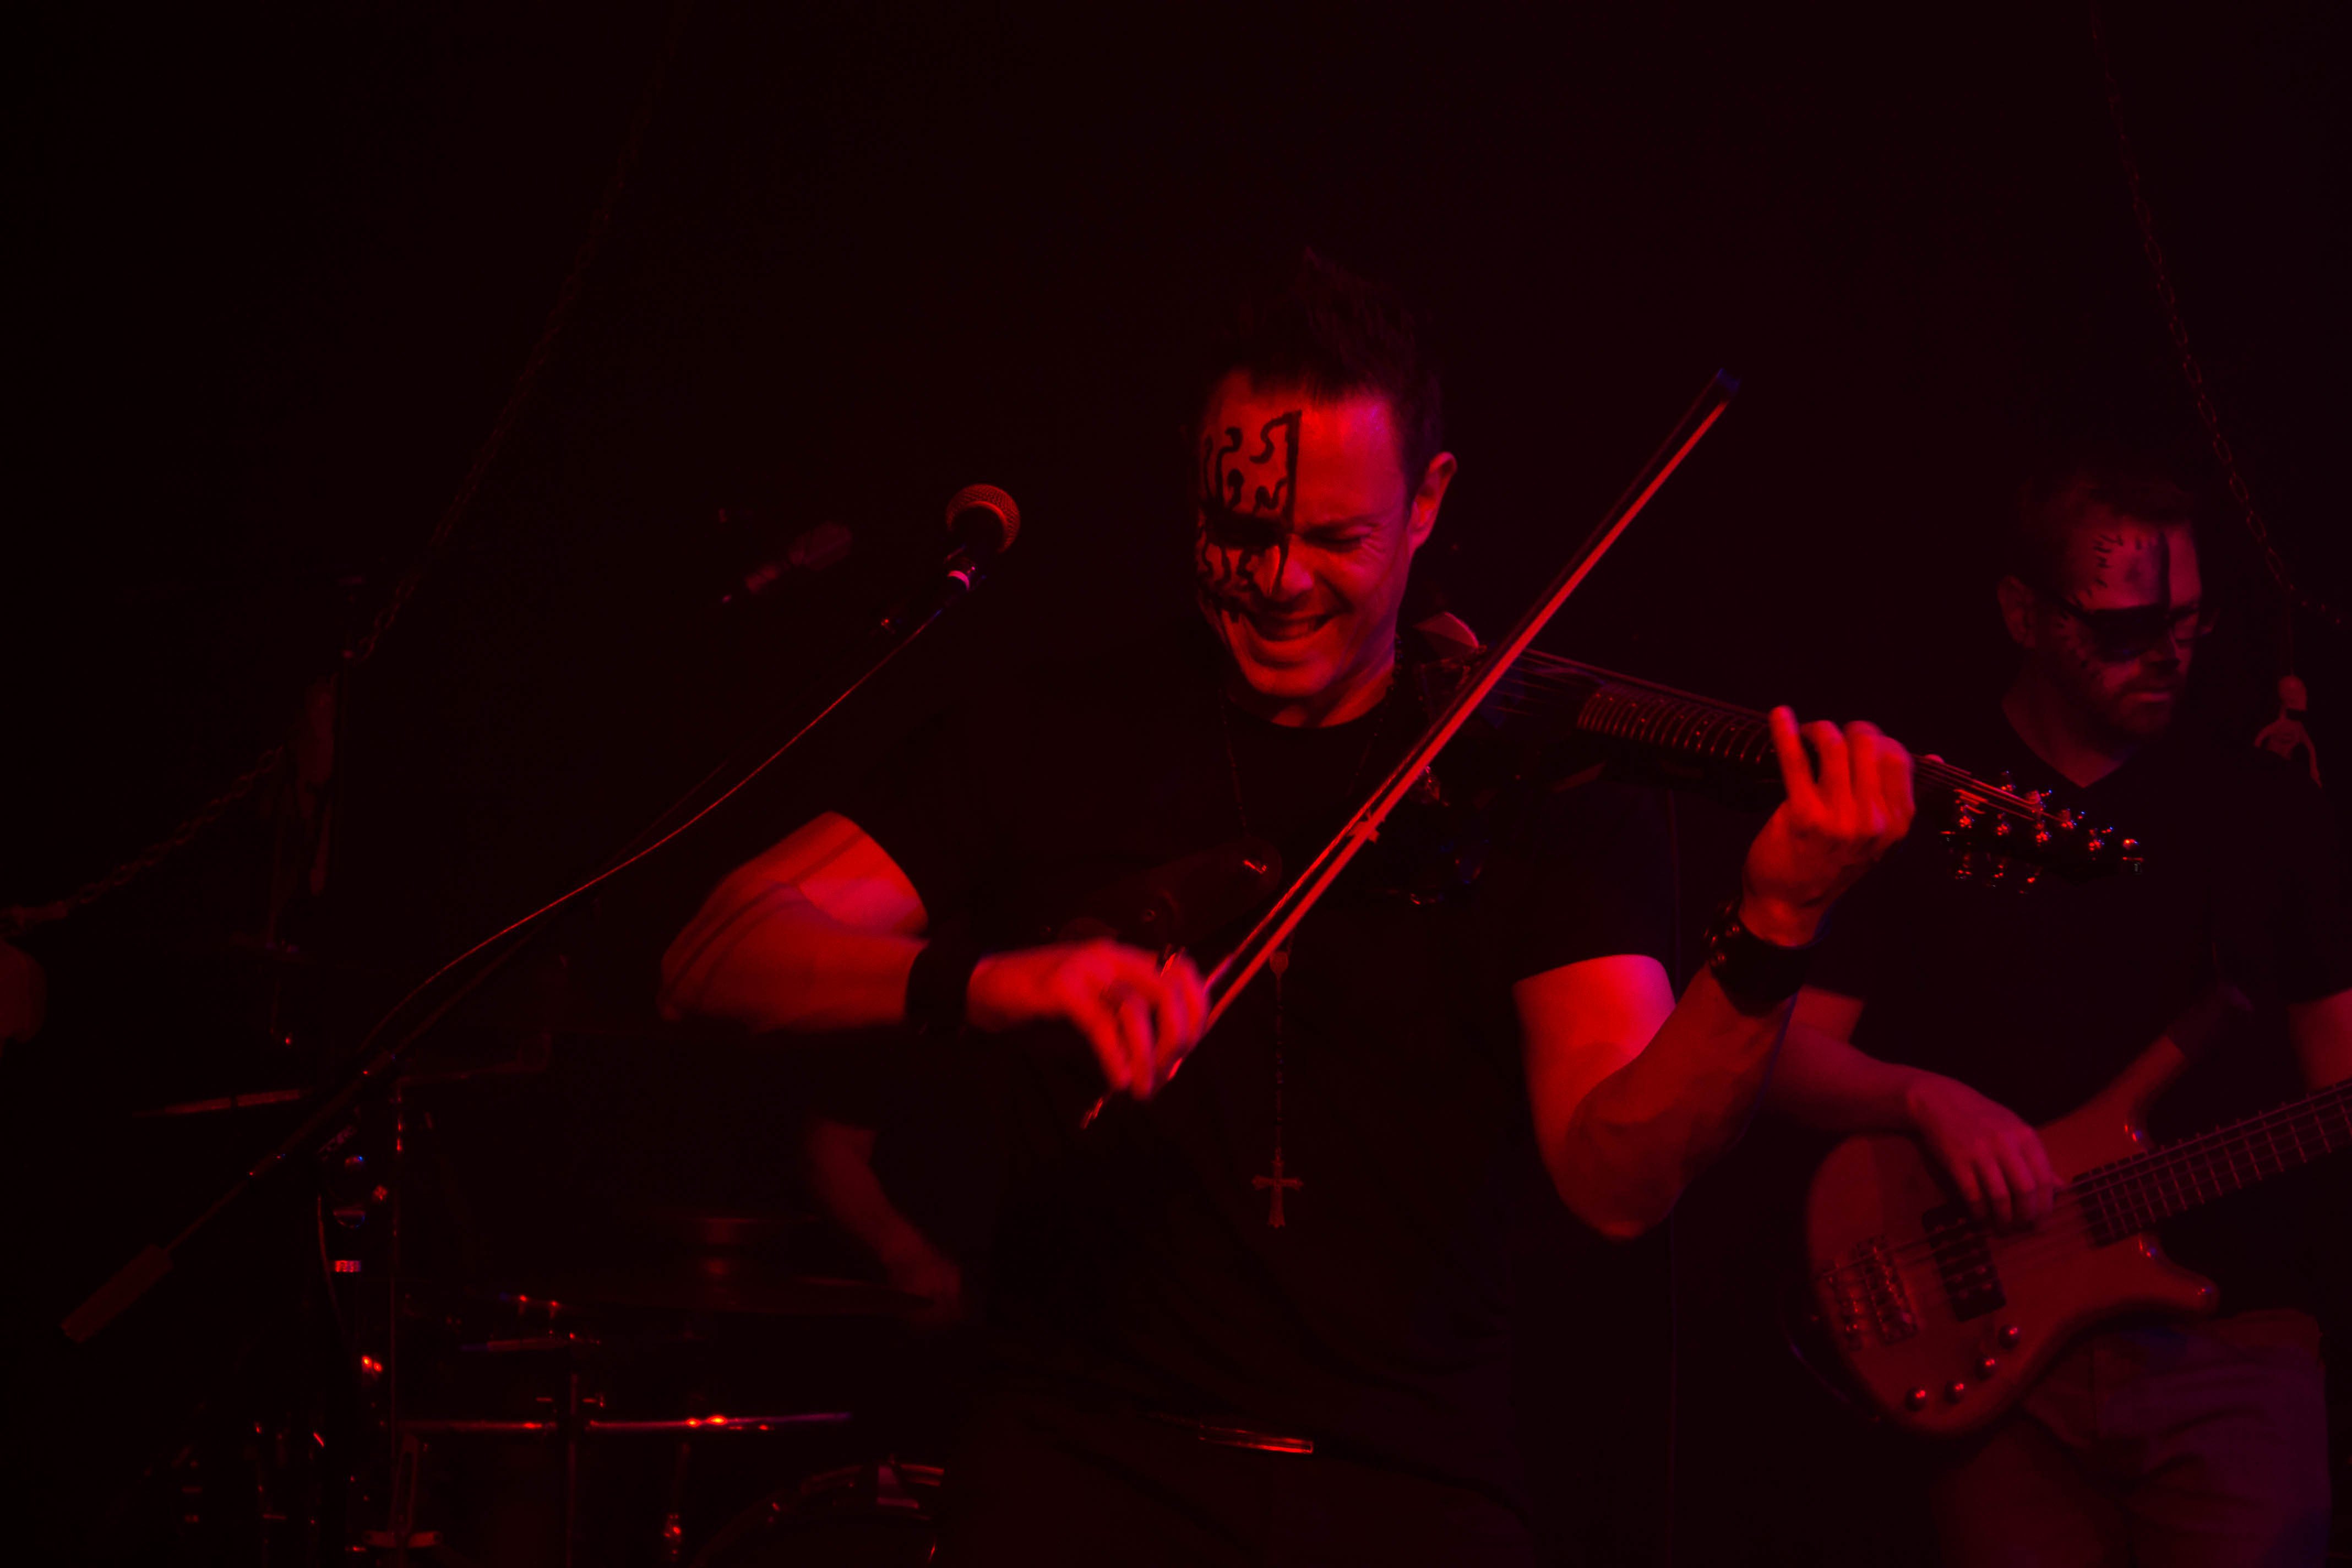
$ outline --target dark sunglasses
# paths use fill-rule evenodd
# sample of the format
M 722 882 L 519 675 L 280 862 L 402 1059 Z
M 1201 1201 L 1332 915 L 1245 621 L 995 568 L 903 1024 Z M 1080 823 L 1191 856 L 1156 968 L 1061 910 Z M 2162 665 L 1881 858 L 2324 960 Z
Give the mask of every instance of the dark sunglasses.
M 2044 600 L 2084 627 L 2096 657 L 2108 663 L 2133 661 L 2158 648 L 2189 643 L 2211 633 L 2215 614 L 2199 600 L 2178 605 L 2161 604 L 2116 609 L 2087 610 L 2063 595 L 2048 594 Z

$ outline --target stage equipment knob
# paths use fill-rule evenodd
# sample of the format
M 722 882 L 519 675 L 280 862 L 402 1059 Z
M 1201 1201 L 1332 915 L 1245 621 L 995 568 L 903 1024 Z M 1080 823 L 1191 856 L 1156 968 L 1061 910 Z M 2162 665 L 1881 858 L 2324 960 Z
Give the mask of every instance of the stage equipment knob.
M 1905 1403 L 1907 1408 L 1915 1411 L 1923 1408 L 1930 1400 L 1929 1391 L 1924 1387 L 1915 1387 L 1906 1394 Z
M 1965 1380 L 1955 1380 L 1945 1386 L 1944 1395 L 1948 1403 L 1956 1405 L 1961 1402 L 1968 1392 L 1969 1384 Z
M 1979 1362 L 1977 1369 L 1979 1380 L 1988 1380 L 1996 1374 L 2000 1364 L 1998 1360 L 1995 1356 L 1987 1355 Z
M 2008 1324 L 2000 1327 L 1997 1334 L 2001 1345 L 2005 1348 L 2014 1348 L 2020 1342 L 2021 1335 L 2021 1329 L 2017 1324 Z

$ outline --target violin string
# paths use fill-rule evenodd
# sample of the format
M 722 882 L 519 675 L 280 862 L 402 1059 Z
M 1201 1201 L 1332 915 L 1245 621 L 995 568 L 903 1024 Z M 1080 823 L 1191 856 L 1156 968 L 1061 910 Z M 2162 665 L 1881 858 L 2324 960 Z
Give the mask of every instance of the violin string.
M 1498 691 L 1516 684 L 1547 693 L 1593 694 L 1607 686 L 1685 704 L 1708 715 L 1762 727 L 1769 722 L 1766 715 L 1529 649 Z M 2040 819 L 2046 809 L 2032 798 L 1992 784 L 1937 758 L 1915 758 L 1915 773 L 1939 786 L 1967 796 L 1993 810 L 2026 819 Z M 1544 710 L 1540 706 L 1506 699 L 1503 709 L 1507 717 L 1535 716 Z

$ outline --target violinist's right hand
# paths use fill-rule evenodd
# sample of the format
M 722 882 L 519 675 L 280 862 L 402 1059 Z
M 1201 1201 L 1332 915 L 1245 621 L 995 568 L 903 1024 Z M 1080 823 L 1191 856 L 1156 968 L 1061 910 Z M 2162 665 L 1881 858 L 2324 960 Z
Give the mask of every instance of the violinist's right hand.
M 1055 944 L 994 954 L 982 959 L 971 973 L 966 997 L 966 1021 L 982 1030 L 999 1031 L 1030 1023 L 1061 1019 L 1076 1026 L 1093 1049 L 1109 1091 L 1147 1100 L 1164 1083 L 1200 1037 L 1210 1007 L 1205 987 L 1190 957 L 1181 953 L 1164 967 L 1145 951 L 1106 940 Z

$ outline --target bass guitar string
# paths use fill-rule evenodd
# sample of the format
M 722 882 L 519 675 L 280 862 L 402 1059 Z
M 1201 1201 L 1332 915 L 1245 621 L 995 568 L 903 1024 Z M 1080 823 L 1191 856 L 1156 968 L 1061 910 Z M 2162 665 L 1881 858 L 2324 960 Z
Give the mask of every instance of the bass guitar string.
M 2191 1163 L 2210 1169 L 2216 1156 L 2227 1154 L 2232 1177 L 2241 1154 L 2260 1180 L 2298 1167 L 2315 1156 L 2304 1147 L 2301 1128 L 2306 1121 L 2322 1154 L 2335 1152 L 2336 1146 L 2326 1118 L 2331 1110 L 2344 1113 L 2347 1142 L 2352 1142 L 2352 1080 L 2271 1110 L 2095 1172 L 2060 1188 L 2056 1203 L 2086 1206 L 2093 1199 L 2111 1196 L 2126 1186 L 2135 1188 L 2115 1217 L 2135 1234 L 2208 1199 L 2193 1173 L 2184 1188 L 2181 1177 Z M 1952 1237 L 1923 1237 L 1899 1244 L 1890 1251 L 1912 1255 L 1948 1245 Z M 2294 1135 L 2297 1158 L 2291 1159 L 2278 1147 L 2277 1133 L 2284 1127 Z M 2021 1238 L 2009 1249 L 2014 1258 L 2031 1252 L 2031 1238 Z M 2214 1198 L 2232 1190 L 2216 1174 Z M 2259 1136 L 2269 1142 L 2268 1153 L 2252 1146 Z M 2167 1195 L 2161 1184 L 2169 1179 L 2173 1191 Z M 2266 1156 L 2273 1168 L 2262 1168 Z
M 2352 1079 L 2288 1104 L 2086 1173 L 2061 1190 L 2066 1200 L 2083 1203 L 2133 1188 L 2116 1218 L 2127 1223 L 2144 1214 L 2149 1217 L 2137 1230 L 2169 1216 L 2158 1205 L 2179 1212 L 2231 1193 L 2242 1156 L 2256 1181 L 2298 1167 L 2315 1156 L 2304 1143 L 2303 1130 L 2307 1127 L 2322 1156 L 2337 1148 L 2327 1121 L 2332 1111 L 2343 1117 L 2347 1143 L 2352 1143 Z M 2280 1147 L 2278 1135 L 2283 1129 L 2294 1140 L 2293 1156 Z M 2214 1169 L 2221 1159 L 2228 1160 L 2227 1171 Z M 2201 1190 L 2206 1184 L 2217 1189 L 2210 1196 Z M 2263 1140 L 2268 1148 L 2255 1148 L 2256 1139 Z
M 2061 1188 L 2054 1203 L 2074 1208 L 2089 1231 L 2088 1204 L 2128 1184 L 2167 1204 L 2179 1202 L 2176 1214 L 2207 1200 L 2192 1174 L 2185 1192 L 2179 1178 L 2187 1165 L 2227 1152 L 2232 1177 L 2241 1152 L 2260 1180 L 2300 1166 L 2315 1157 L 2304 1148 L 2300 1127 L 2306 1116 L 2322 1155 L 2336 1152 L 2335 1137 L 2326 1120 L 2331 1110 L 2343 1114 L 2347 1145 L 2352 1145 L 2352 1079 L 2238 1123 L 2232 1123 L 2091 1173 Z M 2171 1216 L 2137 1197 L 2116 1220 L 2132 1227 L 2126 1235 L 2137 1234 Z M 1910 1261 L 1963 1239 L 1960 1236 L 1915 1237 L 1888 1250 Z M 2013 1242 L 2003 1253 L 2008 1260 L 2021 1262 L 2048 1248 L 2035 1244 L 2072 1240 L 2064 1236 L 2039 1232 Z M 2294 1132 L 2297 1158 L 2290 1159 L 2277 1147 L 2276 1133 L 2283 1126 Z M 2271 1170 L 2263 1169 L 2264 1152 L 2252 1146 L 2256 1137 L 2268 1138 Z M 2169 1177 L 2174 1191 L 2168 1200 L 2158 1184 Z M 1855 1271 L 1856 1265 L 1841 1265 L 1830 1272 L 1842 1275 Z M 2216 1198 L 2234 1190 L 2216 1180 Z M 1981 1234 L 1981 1222 L 1970 1223 Z

